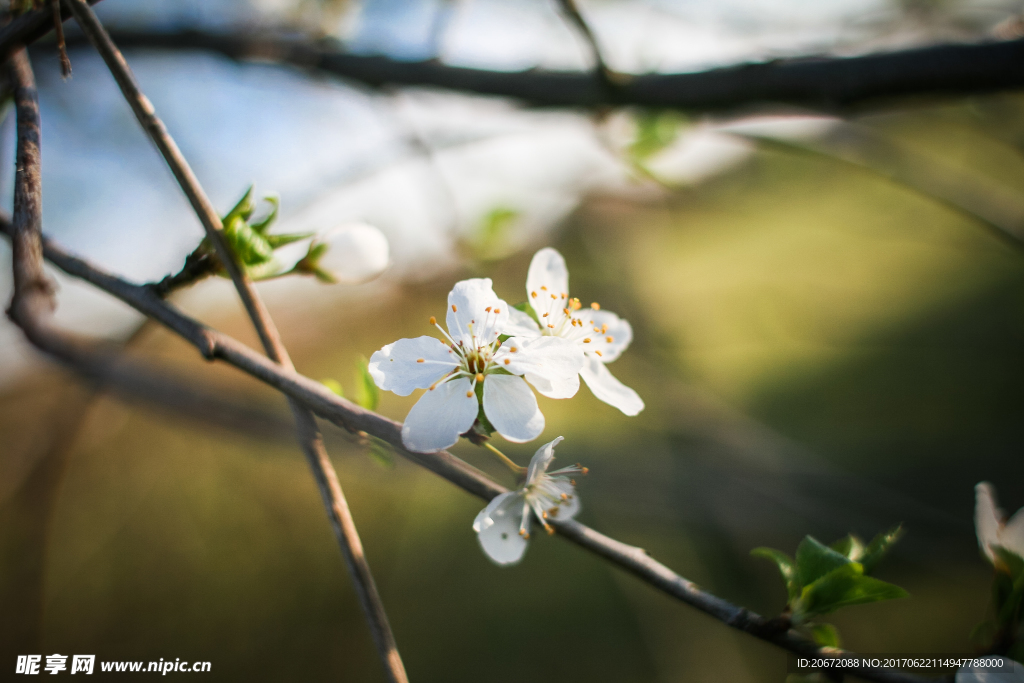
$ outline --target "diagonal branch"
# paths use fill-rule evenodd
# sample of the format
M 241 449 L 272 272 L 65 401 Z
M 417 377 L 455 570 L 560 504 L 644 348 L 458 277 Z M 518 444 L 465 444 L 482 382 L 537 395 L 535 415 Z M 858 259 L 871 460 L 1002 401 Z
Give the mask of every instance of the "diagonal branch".
M 534 69 L 512 72 L 448 66 L 435 60 L 414 62 L 349 53 L 337 43 L 275 34 L 144 31 L 124 30 L 113 34 L 122 47 L 210 50 L 233 59 L 279 62 L 333 75 L 373 87 L 389 85 L 428 86 L 462 92 L 514 98 L 531 105 L 561 107 L 593 107 L 621 105 L 701 111 L 723 111 L 756 104 L 775 103 L 831 109 L 843 109 L 887 99 L 915 96 L 950 96 L 1001 91 L 1024 86 L 1024 39 L 972 44 L 947 44 L 851 57 L 810 56 L 740 64 L 700 72 L 636 74 L 616 85 L 612 98 L 594 73 Z
M 219 217 L 191 169 L 150 102 L 140 90 L 125 60 L 85 0 L 65 0 L 78 23 L 106 63 L 137 118 L 164 158 L 199 218 L 225 269 L 231 278 L 255 327 L 268 356 L 286 370 L 295 369 L 269 313 L 250 280 L 223 237 L 223 228 Z M 343 554 L 389 681 L 393 683 L 407 683 L 408 679 L 401 657 L 346 499 L 324 446 L 323 439 L 312 412 L 294 400 L 289 400 L 296 425 L 297 437 L 313 473 Z
M 507 490 L 481 472 L 447 452 L 419 453 L 405 449 L 401 436 L 401 424 L 362 408 L 334 394 L 320 383 L 276 364 L 243 344 L 188 317 L 171 304 L 161 299 L 147 286 L 131 283 L 75 256 L 44 236 L 42 243 L 45 258 L 71 276 L 85 280 L 157 321 L 195 346 L 206 359 L 223 361 L 264 382 L 311 409 L 319 416 L 345 429 L 363 431 L 390 444 L 398 454 L 430 470 L 466 491 L 488 501 Z M 801 634 L 707 592 L 652 558 L 642 549 L 617 541 L 573 520 L 553 522 L 560 535 L 602 557 L 658 589 L 734 628 L 801 656 L 814 657 L 855 657 L 850 653 L 832 649 L 823 649 Z M 843 671 L 878 683 L 925 683 L 929 679 L 889 669 L 839 667 Z M 11 233 L 9 225 L 0 220 L 0 232 Z
M 558 0 L 559 5 L 563 12 L 574 25 L 589 47 L 594 65 L 594 70 L 609 98 L 614 98 L 616 85 L 614 72 L 609 68 L 604 58 L 596 36 L 588 23 L 579 11 L 576 0 Z

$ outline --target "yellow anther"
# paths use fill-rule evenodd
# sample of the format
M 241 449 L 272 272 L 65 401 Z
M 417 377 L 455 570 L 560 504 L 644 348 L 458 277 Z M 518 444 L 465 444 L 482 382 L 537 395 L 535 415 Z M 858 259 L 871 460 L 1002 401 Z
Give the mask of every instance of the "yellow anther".
M 425 359 L 424 358 L 420 358 L 415 362 L 420 363 L 424 363 L 425 361 Z
M 567 316 L 571 315 L 570 314 L 570 312 L 568 308 L 563 308 L 563 313 Z
M 606 342 L 609 343 L 613 343 L 614 340 L 612 336 L 607 336 L 606 338 Z
M 475 378 L 478 383 L 483 382 L 484 380 L 484 375 L 481 373 L 477 373 Z
M 547 531 L 549 535 L 553 535 L 555 533 L 554 528 L 549 525 L 545 523 L 544 526 L 545 530 Z
M 466 397 L 469 398 L 473 396 L 473 392 L 474 391 L 470 390 L 466 392 Z
M 511 347 L 510 350 L 511 353 L 515 353 L 519 350 L 515 347 Z
M 491 312 L 492 308 L 493 307 L 488 307 L 484 309 L 487 312 Z
M 431 316 L 429 320 L 429 323 L 432 325 L 436 325 L 436 318 L 433 316 Z
M 570 479 L 570 483 L 572 486 L 576 486 L 576 480 L 574 479 Z M 565 498 L 568 499 L 568 497 Z
M 531 297 L 534 298 L 535 298 L 538 296 L 536 291 L 532 291 L 531 293 Z
M 582 472 L 585 476 L 586 475 L 589 473 L 589 468 L 585 467 L 582 468 Z
M 600 305 L 598 304 L 600 303 L 594 302 L 590 305 L 593 310 L 600 310 Z
M 591 338 L 586 338 L 582 341 L 584 341 L 584 343 L 591 343 Z
M 602 334 L 606 333 L 608 328 L 608 326 L 607 324 L 603 324 L 601 330 Z
M 554 294 L 552 294 L 550 295 L 553 300 L 557 300 L 558 297 Z
M 561 495 L 561 499 L 564 501 L 568 500 L 568 498 L 567 494 L 563 493 Z
M 578 298 L 573 298 L 572 301 L 572 307 L 574 310 L 578 310 L 583 306 Z
M 562 299 L 566 299 L 567 297 L 567 293 L 562 293 L 561 296 Z
M 595 350 L 595 353 L 599 356 L 603 356 L 603 355 L 599 350 Z
M 451 307 L 453 312 L 457 312 L 457 306 L 454 304 L 452 304 Z
M 543 291 L 547 291 L 547 290 L 546 286 L 542 286 L 541 289 Z
M 494 313 L 496 314 L 500 314 L 500 309 L 496 309 L 498 308 L 494 309 Z
M 543 519 L 547 519 L 548 517 L 548 512 L 544 511 L 542 513 L 542 517 Z
M 553 329 L 555 326 L 552 324 L 548 324 L 547 327 Z
M 506 358 L 505 360 L 504 358 L 504 364 L 508 365 L 511 362 L 510 359 Z

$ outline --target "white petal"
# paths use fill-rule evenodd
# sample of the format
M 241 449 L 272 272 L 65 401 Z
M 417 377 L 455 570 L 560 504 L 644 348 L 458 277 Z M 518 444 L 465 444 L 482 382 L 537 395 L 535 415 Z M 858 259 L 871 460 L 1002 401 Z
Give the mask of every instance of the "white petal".
M 509 318 L 509 306 L 495 294 L 492 288 L 492 281 L 488 278 L 459 281 L 449 294 L 446 319 L 448 331 L 456 342 L 462 341 L 467 347 L 476 348 L 494 342 L 503 332 Z
M 996 506 L 994 490 L 989 482 L 980 482 L 975 486 L 976 494 L 975 525 L 979 546 L 991 562 L 995 557 L 990 545 L 1000 545 L 1000 531 L 1002 527 L 1002 513 Z
M 570 398 L 577 393 L 580 385 L 579 379 L 579 375 L 575 374 L 567 378 L 558 378 L 553 380 L 527 372 L 523 376 L 538 392 L 547 397 L 555 399 L 561 399 Z
M 425 453 L 440 451 L 455 444 L 462 433 L 466 432 L 473 424 L 478 414 L 478 402 L 469 380 L 463 377 L 437 385 L 433 390 L 427 390 L 410 411 L 402 428 L 403 443 L 408 450 Z
M 368 365 L 368 370 L 378 387 L 384 390 L 391 391 L 401 396 L 407 396 L 415 389 L 426 389 L 458 365 L 457 356 L 448 345 L 433 337 L 424 336 L 413 339 L 402 339 L 385 346 L 373 354 Z
M 522 558 L 527 546 L 527 540 L 518 533 L 522 522 L 522 494 L 518 492 L 508 492 L 495 497 L 477 516 L 473 524 L 473 528 L 484 551 L 496 564 L 505 565 L 516 563 Z
M 623 384 L 613 376 L 604 364 L 598 359 L 588 354 L 583 368 L 579 373 L 596 397 L 602 401 L 617 408 L 625 414 L 633 417 L 643 410 L 645 406 L 643 401 L 635 391 Z
M 546 472 L 550 464 L 554 458 L 554 448 L 565 438 L 560 436 L 555 439 L 540 447 L 532 458 L 529 464 L 526 480 L 529 483 L 536 483 L 540 475 Z
M 558 337 L 539 337 L 530 339 L 523 337 L 512 337 L 504 342 L 494 355 L 495 362 L 498 366 L 516 375 L 528 374 L 553 382 L 566 381 L 578 374 L 584 363 L 584 354 L 579 345 Z
M 491 425 L 506 439 L 513 442 L 526 442 L 534 439 L 542 433 L 545 425 L 544 418 L 538 407 L 536 397 L 522 378 L 508 375 L 487 375 L 484 382 L 483 401 L 484 412 Z
M 531 261 L 528 272 L 526 285 L 528 301 L 540 317 L 545 313 L 553 313 L 566 307 L 568 299 L 568 273 L 564 258 L 553 248 L 543 248 L 536 253 Z
M 598 356 L 602 362 L 607 363 L 611 362 L 618 358 L 631 342 L 633 337 L 632 329 L 629 323 L 612 312 L 602 310 L 594 311 L 583 310 L 576 314 L 585 323 L 585 335 L 575 335 L 580 342 L 585 338 L 591 341 L 581 344 L 588 355 L 600 352 Z
M 509 308 L 509 320 L 501 334 L 515 336 L 533 337 L 541 335 L 541 330 L 538 324 L 526 313 L 514 308 Z
M 330 246 L 319 261 L 320 267 L 332 273 L 339 281 L 353 283 L 366 281 L 382 273 L 390 264 L 389 243 L 384 234 L 376 227 L 363 223 L 352 223 L 336 227 L 317 236 L 317 240 Z
M 560 494 L 566 494 L 566 499 L 558 504 L 558 511 L 554 518 L 558 520 L 563 520 L 570 519 L 576 516 L 580 510 L 581 506 L 579 497 L 576 492 L 575 487 L 568 481 L 561 478 L 549 480 L 548 485 Z
M 1010 551 L 1024 558 L 1024 507 L 1016 512 L 1010 520 L 1004 526 L 999 537 L 1001 546 Z

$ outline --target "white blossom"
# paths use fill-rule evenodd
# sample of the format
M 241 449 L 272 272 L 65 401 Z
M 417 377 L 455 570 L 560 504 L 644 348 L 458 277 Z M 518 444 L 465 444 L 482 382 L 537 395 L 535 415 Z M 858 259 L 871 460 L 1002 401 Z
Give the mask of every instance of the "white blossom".
M 347 283 L 358 283 L 367 281 L 381 274 L 390 264 L 390 252 L 388 240 L 378 228 L 364 223 L 351 223 L 338 226 L 320 233 L 316 238 L 318 243 L 326 244 L 329 248 L 318 261 L 319 267 L 334 277 L 337 281 Z
M 579 373 L 596 397 L 632 417 L 644 409 L 644 402 L 634 390 L 624 385 L 607 369 L 606 364 L 614 362 L 632 341 L 632 328 L 627 321 L 593 303 L 589 308 L 584 308 L 578 299 L 569 297 L 568 273 L 564 259 L 554 248 L 543 248 L 535 254 L 529 267 L 526 285 L 529 305 L 536 315 L 536 320 L 527 313 L 514 309 L 510 313 L 510 320 L 506 333 L 528 338 L 547 337 L 561 338 L 576 344 L 585 353 L 585 362 Z M 573 395 L 579 386 L 579 377 L 575 376 L 561 384 L 546 386 L 548 396 Z
M 527 442 L 542 434 L 545 422 L 534 395 L 524 378 L 545 395 L 548 385 L 561 385 L 579 372 L 583 364 L 583 354 L 576 345 L 559 338 L 510 338 L 501 343 L 509 317 L 509 306 L 494 293 L 490 279 L 472 279 L 458 282 L 448 296 L 447 332 L 430 319 L 447 341 L 428 336 L 396 341 L 375 352 L 370 359 L 369 373 L 380 388 L 406 397 L 416 389 L 427 389 L 407 416 L 402 432 L 404 446 L 414 451 L 435 452 L 456 444 L 461 434 L 471 430 L 482 408 L 485 417 L 499 434 L 509 441 Z M 571 397 L 569 393 L 556 398 Z
M 575 491 L 575 481 L 566 475 L 581 473 L 586 474 L 587 470 L 578 464 L 551 472 L 547 471 L 554 458 L 554 447 L 564 439 L 560 436 L 538 449 L 531 460 L 523 489 L 498 495 L 478 514 L 473 523 L 473 528 L 485 553 L 497 564 L 506 565 L 518 562 L 525 552 L 530 535 L 531 517 L 535 517 L 550 534 L 555 530 L 547 523 L 549 519 L 563 520 L 572 518 L 580 511 L 580 503 Z
M 976 530 L 979 546 L 993 564 L 999 564 L 991 546 L 999 546 L 1015 554 L 1024 558 L 1024 508 L 1019 510 L 1007 521 L 1005 514 L 997 505 L 994 488 L 987 482 L 981 482 L 976 485 L 976 499 L 975 518 Z

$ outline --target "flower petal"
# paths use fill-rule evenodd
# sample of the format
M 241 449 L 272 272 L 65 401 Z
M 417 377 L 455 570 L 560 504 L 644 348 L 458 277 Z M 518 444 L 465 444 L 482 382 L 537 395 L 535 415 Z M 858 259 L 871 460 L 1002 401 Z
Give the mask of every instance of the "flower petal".
M 1001 511 L 996 507 L 995 494 L 992 486 L 987 482 L 980 482 L 975 486 L 976 496 L 975 523 L 979 546 L 990 561 L 995 562 L 995 556 L 990 545 L 1000 545 L 1000 534 L 1003 516 Z
M 536 397 L 522 378 L 508 375 L 487 375 L 484 382 L 483 401 L 484 412 L 491 425 L 506 439 L 513 442 L 526 442 L 534 439 L 543 432 L 545 421 L 537 403 Z
M 523 376 L 539 393 L 549 398 L 558 399 L 572 398 L 578 391 L 580 384 L 579 379 L 579 375 L 575 374 L 570 377 L 552 380 L 527 372 Z
M 457 356 L 448 345 L 433 337 L 424 336 L 413 339 L 401 339 L 380 349 L 372 355 L 367 369 L 378 387 L 384 390 L 391 391 L 401 396 L 407 396 L 415 389 L 426 389 L 458 365 Z
M 554 448 L 565 438 L 560 436 L 555 439 L 540 447 L 532 458 L 529 464 L 527 473 L 526 482 L 530 484 L 537 482 L 539 477 L 546 472 L 550 464 L 554 458 Z
M 581 506 L 579 498 L 573 485 L 567 479 L 560 477 L 549 479 L 545 484 L 545 489 L 553 493 L 555 497 L 560 499 L 561 494 L 565 494 L 567 498 L 559 502 L 557 512 L 551 515 L 554 520 L 564 520 L 571 519 L 576 516 L 580 510 Z
M 521 492 L 508 492 L 495 497 L 477 516 L 473 524 L 473 529 L 476 533 L 481 546 L 490 559 L 500 565 L 514 564 L 522 558 L 527 546 L 527 540 L 518 533 L 522 523 L 523 497 Z
M 1016 512 L 1004 526 L 1000 535 L 1000 545 L 1006 549 L 1024 558 L 1024 507 Z
M 552 248 L 543 248 L 536 253 L 532 259 L 529 267 L 526 284 L 528 300 L 539 315 L 549 310 L 551 306 L 549 302 L 563 299 L 562 295 L 568 296 L 568 272 L 564 259 L 558 251 Z M 552 293 L 558 299 L 551 299 Z M 562 308 L 566 304 L 562 304 L 556 308 Z
M 496 341 L 507 324 L 509 313 L 509 306 L 493 292 L 491 279 L 487 278 L 458 281 L 449 294 L 446 320 L 449 333 L 456 342 L 463 342 L 467 347 L 476 348 Z
M 587 354 L 586 362 L 580 374 L 594 395 L 602 401 L 617 408 L 625 414 L 633 417 L 643 410 L 645 406 L 643 401 L 635 391 L 623 384 L 612 375 L 605 365 L 596 357 Z
M 602 362 L 607 363 L 611 362 L 618 358 L 631 342 L 633 337 L 631 326 L 628 322 L 609 311 L 600 310 L 594 311 L 583 311 L 576 315 L 583 320 L 585 333 L 581 336 L 578 332 L 575 338 L 582 343 L 582 338 L 591 340 L 582 344 L 585 351 L 590 355 L 600 352 L 598 356 Z
M 382 273 L 390 264 L 389 243 L 384 234 L 376 227 L 363 223 L 352 223 L 333 228 L 319 235 L 318 240 L 329 245 L 328 249 L 319 260 L 319 266 L 334 275 L 339 281 L 353 283 L 364 282 Z
M 402 428 L 403 443 L 409 450 L 426 453 L 439 451 L 454 445 L 462 434 L 471 428 L 478 414 L 478 401 L 468 379 L 461 377 L 440 384 L 424 393 L 410 411 Z
M 515 308 L 509 308 L 509 320 L 501 334 L 512 336 L 518 336 L 533 337 L 541 335 L 541 329 L 535 320 L 526 313 Z
M 551 384 L 543 386 L 545 390 L 550 389 L 556 393 L 564 392 L 569 386 L 564 383 L 579 373 L 584 363 L 584 354 L 579 345 L 558 337 L 539 337 L 533 338 L 513 337 L 505 341 L 493 356 L 497 366 L 517 375 L 528 374 L 547 381 Z M 574 395 L 575 391 L 567 396 L 551 396 L 562 398 Z

